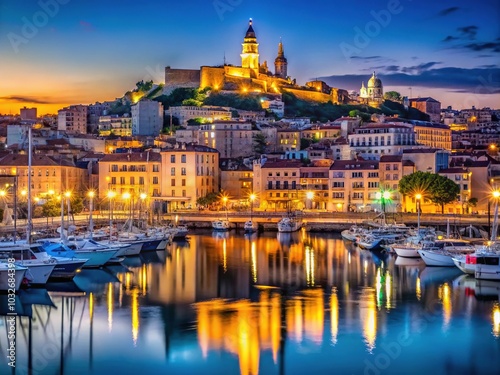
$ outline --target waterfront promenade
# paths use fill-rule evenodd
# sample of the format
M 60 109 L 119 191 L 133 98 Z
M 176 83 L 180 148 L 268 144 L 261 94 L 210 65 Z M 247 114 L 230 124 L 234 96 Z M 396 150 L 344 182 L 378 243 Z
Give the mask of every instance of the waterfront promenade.
M 312 210 L 301 212 L 306 228 L 310 230 L 327 231 L 339 231 L 349 228 L 351 225 L 373 220 L 378 214 L 373 212 L 364 213 L 348 212 L 328 212 Z M 471 225 L 478 226 L 488 229 L 492 222 L 493 216 L 484 215 L 438 214 L 420 214 L 420 222 L 421 226 L 446 227 L 448 220 L 451 227 L 461 228 Z M 191 228 L 210 228 L 213 220 L 226 217 L 225 211 L 215 211 L 179 210 L 159 216 L 155 215 L 153 222 L 181 222 Z M 252 215 L 263 230 L 276 230 L 276 224 L 285 213 L 278 211 L 253 211 Z M 387 222 L 403 223 L 409 226 L 417 226 L 418 218 L 416 213 L 387 213 Z M 46 218 L 33 218 L 33 227 L 35 231 L 48 229 L 53 230 L 60 226 L 60 217 Z M 234 229 L 242 228 L 245 221 L 249 219 L 251 213 L 247 211 L 230 211 L 226 214 Z M 96 227 L 109 225 L 109 213 L 105 211 L 94 211 L 93 220 Z M 71 223 L 78 227 L 87 227 L 89 222 L 89 213 L 83 213 L 75 216 Z M 129 212 L 113 212 L 113 223 L 119 225 L 128 218 Z M 19 234 L 25 232 L 26 222 L 23 218 L 17 221 L 17 230 Z M 14 225 L 0 225 L 0 233 L 5 234 L 11 233 L 14 229 Z

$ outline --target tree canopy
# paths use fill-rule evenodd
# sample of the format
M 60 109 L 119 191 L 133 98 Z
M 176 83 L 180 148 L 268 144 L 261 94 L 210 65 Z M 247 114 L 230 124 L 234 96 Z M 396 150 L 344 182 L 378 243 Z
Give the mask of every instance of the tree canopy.
M 418 171 L 417 172 L 403 177 L 399 182 L 399 192 L 405 196 L 414 196 L 417 194 L 421 194 L 423 198 L 441 206 L 441 212 L 444 213 L 444 205 L 452 202 L 457 199 L 460 189 L 456 183 L 446 177 L 436 174 Z

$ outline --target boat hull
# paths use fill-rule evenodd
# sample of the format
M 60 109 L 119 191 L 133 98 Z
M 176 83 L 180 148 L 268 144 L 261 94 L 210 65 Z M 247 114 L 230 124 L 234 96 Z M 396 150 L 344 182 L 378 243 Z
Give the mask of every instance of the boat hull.
M 418 252 L 419 248 L 408 246 L 399 246 L 395 245 L 397 246 L 392 246 L 393 251 L 400 257 L 413 258 L 420 258 L 420 254 Z
M 56 258 L 57 262 L 49 278 L 51 280 L 70 280 L 82 269 L 84 265 L 87 261 L 87 259 L 72 259 Z
M 426 250 L 421 250 L 421 248 L 418 252 L 424 261 L 427 266 L 450 267 L 456 267 L 451 256 L 447 254 L 434 251 Z
M 14 273 L 10 272 L 8 268 L 5 264 L 0 270 L 0 291 L 5 292 L 13 289 L 18 290 L 20 287 L 27 271 L 27 267 L 23 267 L 15 266 Z M 9 280 L 13 274 L 14 278 L 14 288 L 10 288 L 12 286 Z
M 29 261 L 23 261 L 19 263 L 22 267 L 27 267 L 28 269 L 25 276 L 29 280 L 30 284 L 38 285 L 42 285 L 46 284 L 51 274 L 55 267 L 56 263 L 55 261 L 50 264 L 37 264 L 33 262 Z
M 83 268 L 99 267 L 103 266 L 116 254 L 117 250 L 115 249 L 109 249 L 111 250 L 81 251 L 75 251 L 75 258 L 82 259 L 88 259 L 86 263 L 84 264 Z

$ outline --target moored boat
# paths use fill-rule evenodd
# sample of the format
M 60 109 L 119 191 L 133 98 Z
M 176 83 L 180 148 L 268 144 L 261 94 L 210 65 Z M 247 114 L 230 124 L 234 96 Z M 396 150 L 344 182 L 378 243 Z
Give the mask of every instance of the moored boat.
M 5 292 L 14 289 L 17 291 L 20 287 L 28 269 L 27 267 L 20 266 L 14 263 L 0 262 L 0 290 Z

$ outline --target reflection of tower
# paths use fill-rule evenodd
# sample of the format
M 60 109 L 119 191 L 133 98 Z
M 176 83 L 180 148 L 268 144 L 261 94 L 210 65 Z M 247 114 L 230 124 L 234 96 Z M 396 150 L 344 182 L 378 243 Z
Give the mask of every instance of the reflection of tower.
M 257 42 L 256 36 L 252 26 L 252 18 L 249 21 L 249 26 L 245 36 L 242 45 L 242 51 L 241 55 L 242 63 L 242 68 L 249 68 L 255 70 L 256 75 L 258 74 L 259 66 L 259 57 L 258 48 L 259 44 Z
M 278 46 L 278 55 L 275 60 L 275 75 L 281 78 L 286 79 L 287 75 L 287 60 L 284 55 L 284 51 L 282 41 L 281 43 L 281 39 Z

